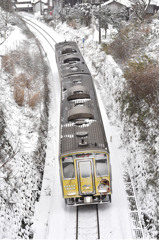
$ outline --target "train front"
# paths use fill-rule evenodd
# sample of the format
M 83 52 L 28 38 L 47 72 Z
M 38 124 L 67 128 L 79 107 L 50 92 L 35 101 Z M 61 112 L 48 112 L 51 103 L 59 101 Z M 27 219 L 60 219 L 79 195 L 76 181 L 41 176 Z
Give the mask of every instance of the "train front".
M 78 205 L 93 204 L 106 203 L 111 202 L 111 171 L 109 161 L 109 157 L 107 152 L 89 151 L 91 152 L 81 152 L 83 153 L 78 152 L 67 155 L 61 157 L 60 161 L 61 169 L 61 173 L 63 189 L 63 194 L 66 204 L 71 205 Z

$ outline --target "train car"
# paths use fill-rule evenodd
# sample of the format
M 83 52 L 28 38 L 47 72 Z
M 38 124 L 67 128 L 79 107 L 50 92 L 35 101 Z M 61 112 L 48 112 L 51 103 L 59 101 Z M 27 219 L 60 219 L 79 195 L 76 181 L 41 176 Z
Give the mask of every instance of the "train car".
M 63 196 L 67 205 L 80 205 L 106 203 L 111 202 L 112 187 L 111 172 L 111 168 L 109 156 L 109 150 L 105 133 L 99 107 L 95 90 L 91 74 L 75 42 L 63 42 L 55 44 L 55 51 L 57 64 L 61 81 L 61 95 L 60 140 L 60 154 L 59 158 L 60 162 L 60 173 L 63 192 Z

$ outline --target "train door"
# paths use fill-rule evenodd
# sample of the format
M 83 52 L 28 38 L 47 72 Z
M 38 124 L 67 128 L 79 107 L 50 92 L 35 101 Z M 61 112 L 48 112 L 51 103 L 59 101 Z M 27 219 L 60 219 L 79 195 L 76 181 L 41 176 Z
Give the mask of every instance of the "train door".
M 94 175 L 94 172 L 93 159 L 89 159 L 87 160 L 76 160 L 77 174 L 79 187 L 79 191 L 80 195 L 87 195 L 91 194 L 91 195 L 95 193 Z

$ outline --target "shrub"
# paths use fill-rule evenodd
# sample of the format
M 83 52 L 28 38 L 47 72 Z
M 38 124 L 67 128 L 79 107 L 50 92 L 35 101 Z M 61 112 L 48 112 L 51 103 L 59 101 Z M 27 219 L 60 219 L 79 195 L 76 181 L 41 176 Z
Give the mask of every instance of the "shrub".
M 132 25 L 128 25 L 126 26 L 121 28 L 118 33 L 116 37 L 110 46 L 112 54 L 115 58 L 125 62 L 126 61 L 136 52 L 139 48 L 144 47 L 147 40 L 148 35 L 150 32 L 150 31 L 149 27 L 142 25 L 136 25 L 138 26 Z
M 26 75 L 27 74 L 22 73 L 18 75 L 19 76 L 14 77 L 13 82 L 14 87 L 17 86 L 18 87 L 22 87 L 23 88 L 28 87 L 29 83 L 28 84 L 29 81 Z
M 102 50 L 107 54 L 111 54 L 111 50 L 109 45 L 104 43 L 102 45 Z
M 24 88 L 19 87 L 15 85 L 14 90 L 14 97 L 15 101 L 19 106 L 23 106 L 24 102 Z
M 11 74 L 12 76 L 14 73 L 14 63 L 13 59 L 10 55 L 6 55 L 2 57 L 2 67 L 5 71 L 6 72 Z
M 72 20 L 68 20 L 67 23 L 68 25 L 74 29 L 77 29 L 77 22 L 76 24 L 75 20 L 71 19 Z
M 129 67 L 126 70 L 124 74 L 124 77 L 128 80 L 127 82 L 134 96 L 136 101 L 140 101 L 144 99 L 149 105 L 155 104 L 159 88 L 159 80 L 158 82 L 159 76 L 159 66 L 154 64 L 154 63 L 149 60 L 147 62 L 145 61 L 133 62 L 129 63 Z
M 28 103 L 31 108 L 33 109 L 37 104 L 40 100 L 40 93 L 39 92 L 32 95 L 29 95 Z

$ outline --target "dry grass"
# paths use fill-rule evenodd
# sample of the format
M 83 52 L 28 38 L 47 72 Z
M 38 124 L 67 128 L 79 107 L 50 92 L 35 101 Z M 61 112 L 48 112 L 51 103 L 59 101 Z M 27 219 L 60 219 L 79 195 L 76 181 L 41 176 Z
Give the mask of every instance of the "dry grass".
M 158 82 L 159 76 L 159 66 L 152 62 L 148 62 L 142 61 L 144 62 L 131 62 L 131 64 L 129 64 L 129 68 L 125 71 L 124 77 L 128 80 L 127 82 L 132 92 L 135 97 L 136 101 L 140 101 L 144 99 L 149 105 L 155 105 L 156 100 L 159 89 L 159 80 Z
M 13 78 L 13 84 L 14 86 L 18 86 L 24 88 L 26 87 L 29 88 L 29 81 L 26 75 L 27 74 L 22 73 L 17 76 Z
M 23 106 L 24 104 L 24 100 L 26 99 L 29 106 L 30 107 L 33 109 L 38 103 L 40 100 L 40 93 L 38 92 L 36 92 L 32 89 L 34 88 L 33 83 L 34 78 L 32 76 L 29 80 L 26 74 L 22 73 L 21 73 L 13 79 L 14 93 L 14 98 L 17 103 L 19 106 Z M 26 94 L 26 98 L 25 96 Z
M 71 28 L 76 29 L 77 29 L 77 22 L 76 24 L 75 20 L 68 20 L 67 23 Z
M 38 92 L 37 93 L 30 95 L 29 93 L 28 103 L 30 108 L 31 107 L 32 109 L 39 103 L 40 99 L 40 93 Z
M 107 54 L 111 54 L 111 52 L 110 45 L 104 43 L 103 45 L 102 43 L 102 50 Z
M 25 41 L 23 47 L 17 50 L 15 50 L 6 55 L 2 58 L 2 68 L 3 68 L 5 72 L 9 73 L 10 77 L 10 83 L 13 87 L 13 91 L 14 95 L 13 96 L 15 101 L 19 106 L 23 106 L 27 103 L 31 108 L 35 108 L 36 105 L 42 100 L 44 95 L 43 90 L 44 88 L 42 87 L 45 83 L 47 76 L 47 70 L 46 66 L 44 62 L 40 57 L 40 56 L 39 52 L 35 52 L 32 56 L 29 51 L 27 51 L 28 47 Z M 39 59 L 38 61 L 36 60 Z M 21 72 L 20 74 L 18 73 Z
M 14 90 L 14 97 L 15 101 L 19 106 L 23 106 L 24 104 L 24 88 L 19 87 L 15 85 Z
M 130 59 L 133 54 L 140 48 L 145 47 L 146 42 L 148 41 L 147 38 L 151 31 L 150 27 L 149 26 L 141 25 L 136 25 L 138 26 L 132 25 L 131 24 L 129 25 L 124 27 L 120 29 L 118 34 L 117 36 L 111 44 L 110 46 L 111 54 L 117 59 L 123 62 L 125 62 Z
M 2 67 L 5 71 L 6 72 L 11 74 L 12 75 L 13 75 L 15 71 L 14 66 L 14 62 L 12 58 L 11 59 L 10 55 L 6 55 L 2 57 Z

